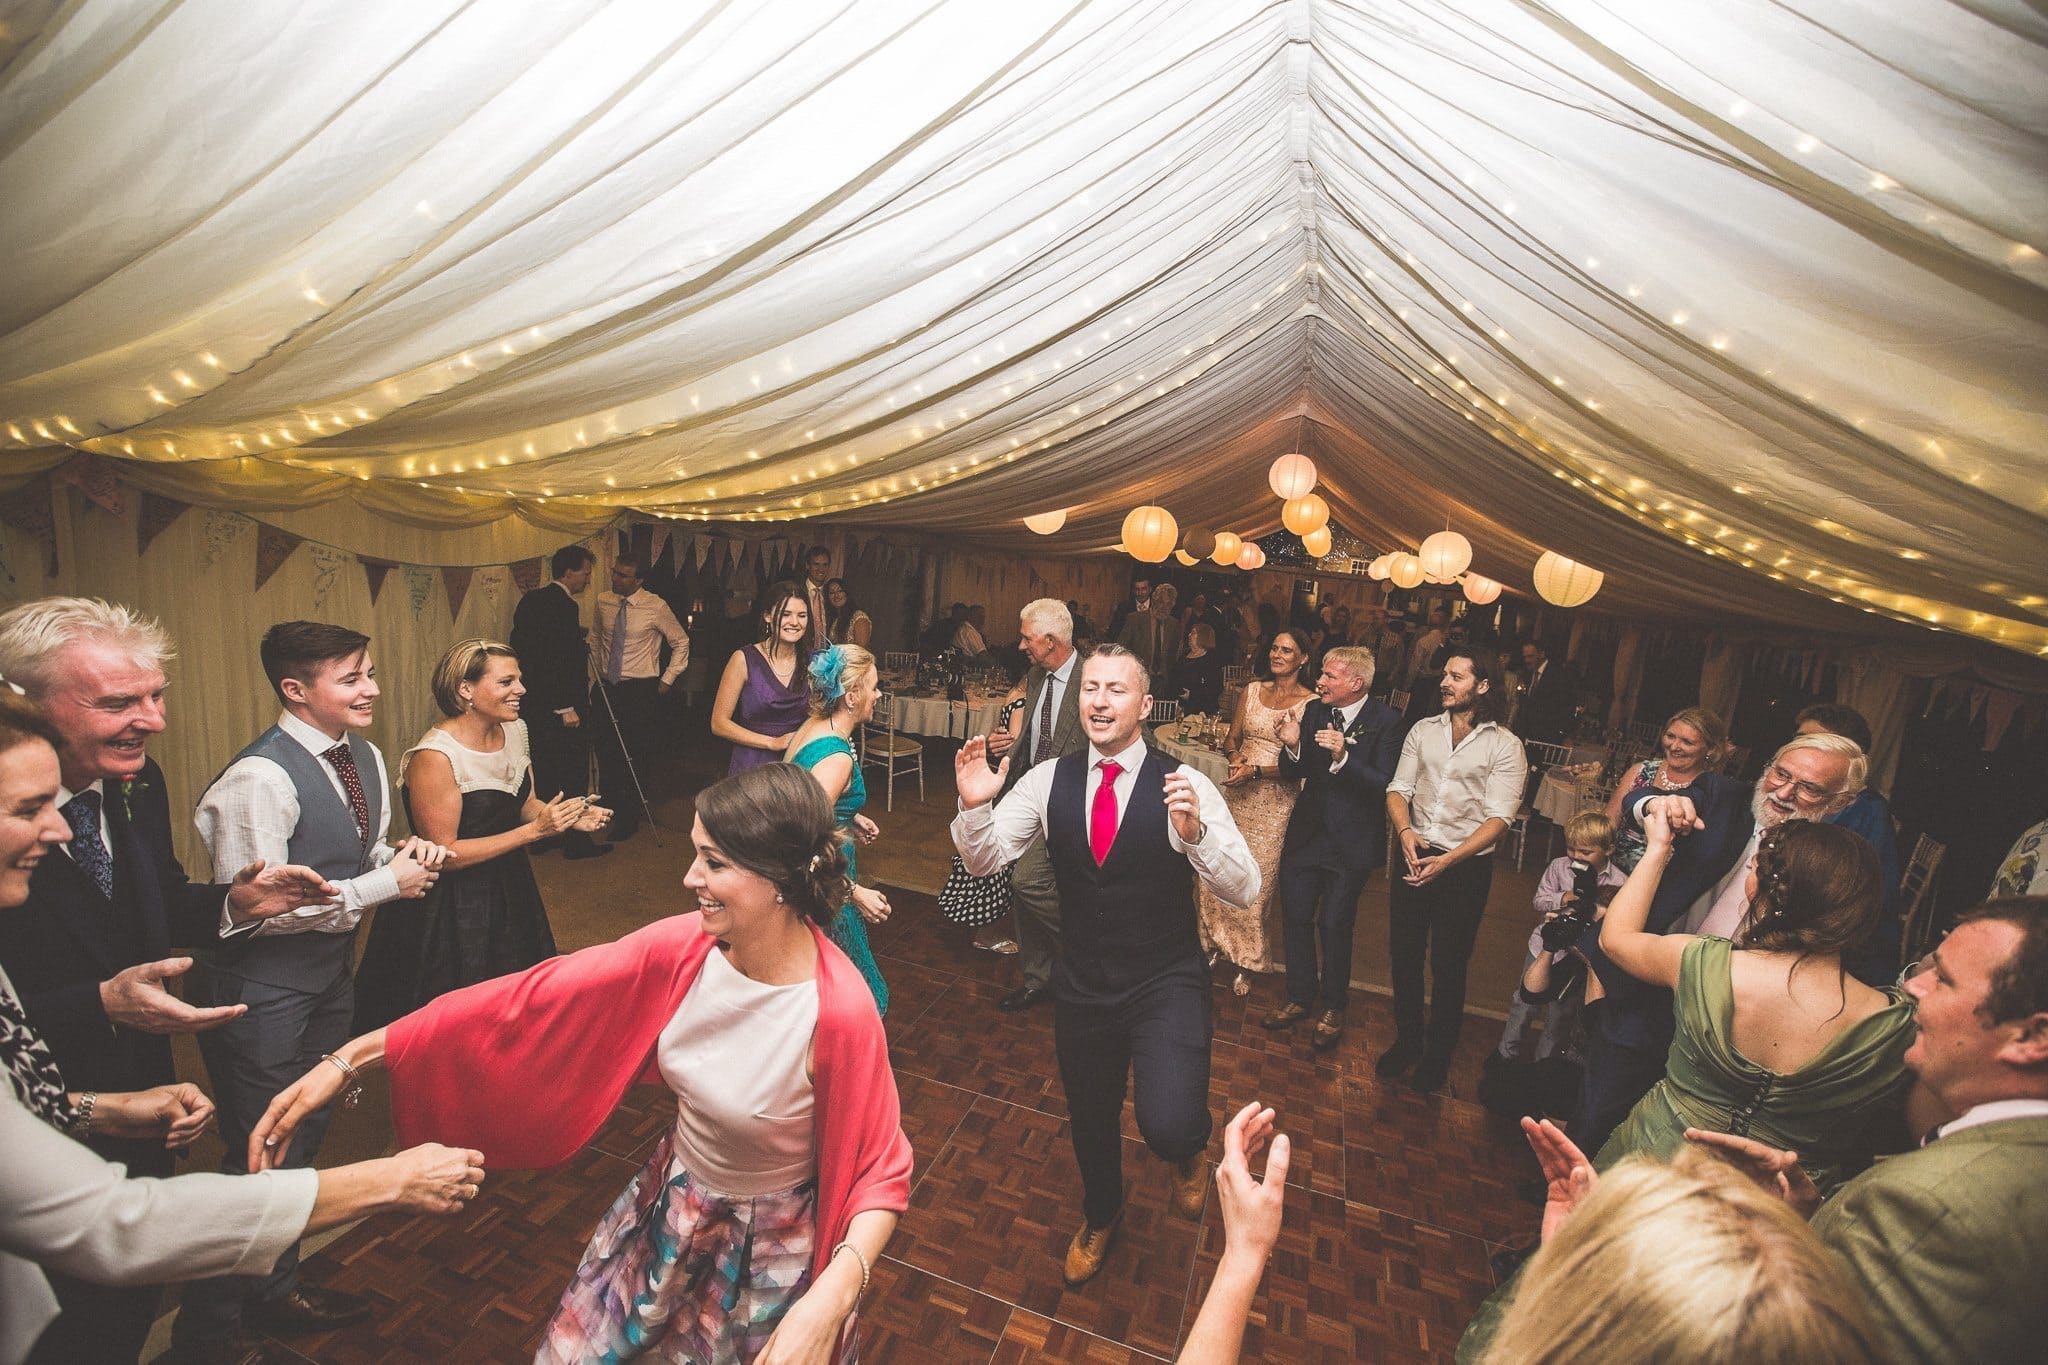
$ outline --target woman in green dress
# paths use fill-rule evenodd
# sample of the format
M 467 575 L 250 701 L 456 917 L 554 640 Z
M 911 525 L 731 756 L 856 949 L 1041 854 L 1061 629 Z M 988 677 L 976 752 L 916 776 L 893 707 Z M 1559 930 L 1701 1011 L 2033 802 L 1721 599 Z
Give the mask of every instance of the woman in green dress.
M 850 896 L 826 929 L 829 936 L 857 966 L 875 996 L 879 1012 L 886 1016 L 889 992 L 868 943 L 867 926 L 887 920 L 891 909 L 885 894 L 857 883 L 856 844 L 871 842 L 879 830 L 862 812 L 866 798 L 865 784 L 852 740 L 855 730 L 871 717 L 879 695 L 878 673 L 872 653 L 859 645 L 839 644 L 813 654 L 808 670 L 810 717 L 789 740 L 788 761 L 811 772 L 833 805 L 835 822 L 845 832 Z
M 1608 910 L 1600 935 L 1600 949 L 1633 978 L 1674 990 L 1676 1030 L 1663 1079 L 1636 1106 L 1595 1157 L 1600 1170 L 1638 1152 L 1669 1158 L 1684 1148 L 1687 1127 L 1747 1136 L 1801 1153 L 1801 1165 L 1825 1193 L 1868 1163 L 1873 1135 L 1897 1119 L 1908 1082 L 1902 1058 L 1915 1036 L 1912 1006 L 1900 990 L 1876 991 L 1843 972 L 1840 955 L 1872 932 L 1882 905 L 1877 856 L 1868 843 L 1843 828 L 1798 819 L 1765 830 L 1748 880 L 1749 908 L 1735 940 L 1644 932 L 1645 916 L 1673 849 L 1674 832 L 1660 800 L 1644 814 L 1644 856 Z

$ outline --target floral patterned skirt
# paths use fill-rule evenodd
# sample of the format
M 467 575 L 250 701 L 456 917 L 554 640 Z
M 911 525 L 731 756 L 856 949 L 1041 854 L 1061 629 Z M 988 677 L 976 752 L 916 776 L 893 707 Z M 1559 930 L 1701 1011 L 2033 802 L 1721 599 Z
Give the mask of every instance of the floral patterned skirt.
M 642 1360 L 670 1365 L 746 1365 L 762 1350 L 785 1313 L 808 1286 L 815 1236 L 815 1181 L 752 1198 L 729 1196 L 701 1187 L 673 1155 L 673 1129 L 599 1223 L 535 1355 L 536 1365 Z M 855 1359 L 850 1344 L 839 1360 Z

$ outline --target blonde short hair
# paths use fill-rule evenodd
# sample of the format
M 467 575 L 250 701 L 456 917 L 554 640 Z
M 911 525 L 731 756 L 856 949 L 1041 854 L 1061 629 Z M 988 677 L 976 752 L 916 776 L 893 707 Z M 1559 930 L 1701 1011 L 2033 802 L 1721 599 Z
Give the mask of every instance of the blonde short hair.
M 1563 833 L 1566 845 L 1591 845 L 1612 850 L 1616 834 L 1614 824 L 1603 810 L 1591 809 L 1576 813 L 1564 824 Z
M 467 708 L 460 694 L 460 685 L 478 683 L 493 657 L 517 657 L 508 644 L 483 638 L 472 638 L 458 642 L 446 652 L 435 668 L 432 681 L 433 696 L 438 708 L 449 718 L 460 717 Z
M 1600 1358 L 1685 1365 L 1738 1361 L 1797 1361 L 1804 1365 L 1863 1365 L 1892 1358 L 1859 1293 L 1833 1255 L 1784 1203 L 1717 1159 L 1690 1148 L 1669 1165 L 1642 1157 L 1623 1162 L 1607 1172 L 1571 1217 L 1528 1263 L 1513 1302 L 1483 1360 L 1486 1365 L 1528 1365 L 1584 1359 L 1595 1342 Z
M 1327 650 L 1323 656 L 1323 663 L 1336 662 L 1346 664 L 1359 675 L 1368 690 L 1374 681 L 1376 662 L 1373 651 L 1364 647 L 1346 645 Z
M 108 645 L 124 653 L 135 666 L 160 670 L 175 656 L 169 637 L 157 620 L 125 606 L 95 598 L 50 597 L 26 602 L 0 616 L 0 676 L 20 687 L 33 699 L 40 700 L 52 684 L 55 657 L 69 645 L 87 640 Z

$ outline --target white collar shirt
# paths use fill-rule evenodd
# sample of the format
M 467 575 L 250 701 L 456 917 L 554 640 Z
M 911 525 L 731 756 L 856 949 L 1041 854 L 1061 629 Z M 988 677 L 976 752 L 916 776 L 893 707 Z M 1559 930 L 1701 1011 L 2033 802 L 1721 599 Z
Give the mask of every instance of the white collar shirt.
M 1942 1125 L 1936 1130 L 1938 1137 L 1945 1137 L 1978 1126 L 2015 1119 L 2048 1117 L 2048 1099 L 2032 1098 L 2014 1098 L 1977 1104 L 1957 1118 Z
M 1475 725 L 1462 742 L 1453 743 L 1452 713 L 1446 712 L 1419 721 L 1407 734 L 1389 792 L 1397 792 L 1409 801 L 1411 826 L 1426 845 L 1443 850 L 1455 849 L 1490 819 L 1511 823 L 1521 804 L 1527 773 L 1526 755 L 1520 739 L 1492 720 Z

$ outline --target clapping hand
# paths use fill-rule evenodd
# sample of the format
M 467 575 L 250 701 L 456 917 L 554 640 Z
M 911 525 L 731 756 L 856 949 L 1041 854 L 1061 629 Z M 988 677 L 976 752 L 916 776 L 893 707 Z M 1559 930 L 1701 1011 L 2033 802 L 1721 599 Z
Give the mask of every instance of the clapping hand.
M 1198 795 L 1186 775 L 1176 770 L 1168 772 L 1164 778 L 1163 788 L 1170 821 L 1183 844 L 1193 845 L 1200 842 L 1204 830 Z
M 1327 726 L 1316 732 L 1314 739 L 1316 744 L 1330 753 L 1333 759 L 1344 754 L 1348 742 L 1344 731 L 1335 726 Z
M 542 806 L 529 822 L 536 842 L 561 834 L 575 827 L 584 814 L 588 798 L 580 796 L 572 797 L 560 793 Z
M 610 809 L 594 804 L 586 797 L 572 828 L 579 832 L 589 833 L 603 829 L 611 820 L 613 813 Z
M 988 740 L 978 737 L 968 740 L 955 757 L 956 789 L 962 806 L 970 808 L 985 804 L 1000 793 L 1008 773 L 1009 760 L 1006 756 L 999 766 L 992 769 L 988 762 Z
M 1597 1181 L 1597 1175 L 1583 1152 L 1551 1121 L 1524 1117 L 1521 1126 L 1540 1165 L 1547 1187 L 1547 1199 L 1542 1219 L 1541 1240 L 1548 1242 L 1590 1192 Z
M 1282 746 L 1289 751 L 1298 751 L 1301 729 L 1300 718 L 1292 714 L 1283 715 L 1276 727 L 1276 736 Z
M 1240 1111 L 1227 1126 L 1224 1135 L 1224 1155 L 1215 1172 L 1226 1237 L 1224 1256 L 1261 1264 L 1271 1252 L 1280 1231 L 1291 1149 L 1289 1136 L 1274 1133 L 1274 1110 L 1262 1107 L 1255 1101 Z M 1254 1175 L 1249 1164 L 1271 1140 L 1263 1175 Z

